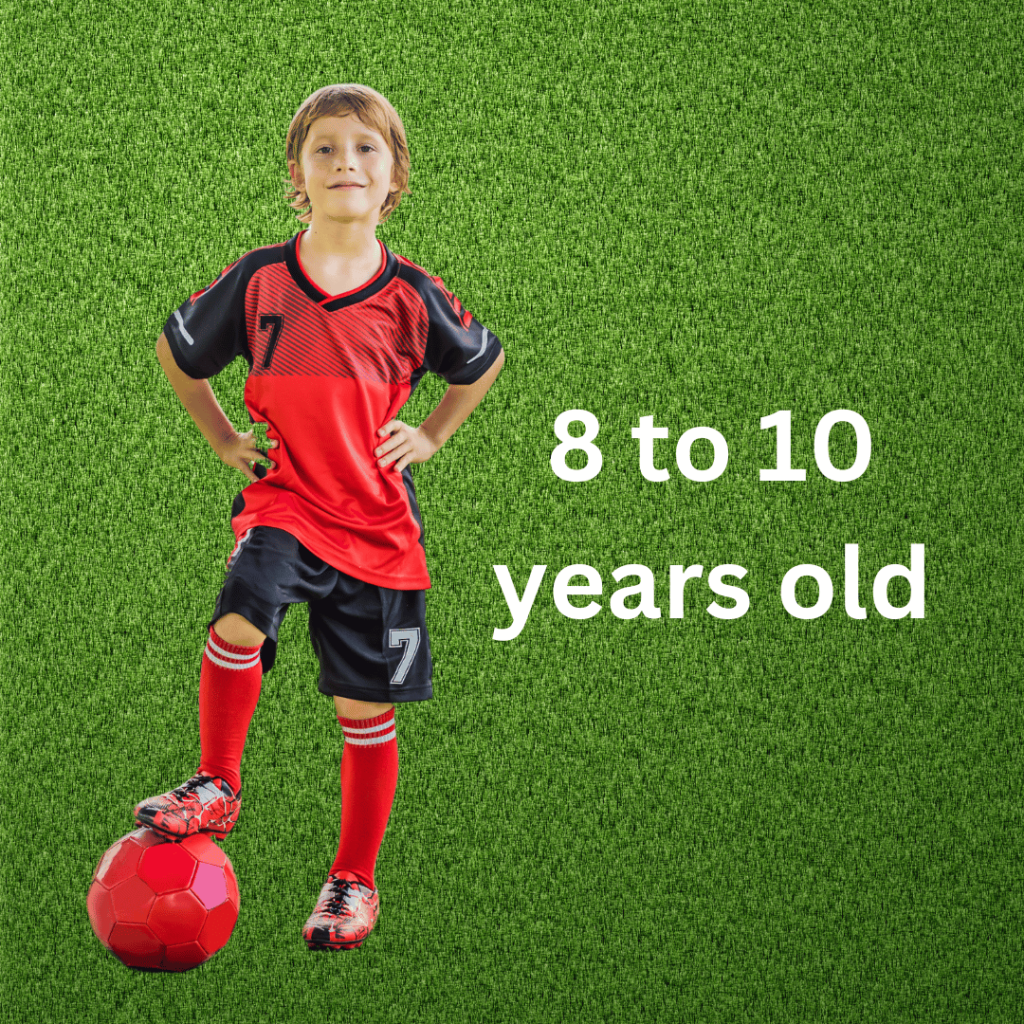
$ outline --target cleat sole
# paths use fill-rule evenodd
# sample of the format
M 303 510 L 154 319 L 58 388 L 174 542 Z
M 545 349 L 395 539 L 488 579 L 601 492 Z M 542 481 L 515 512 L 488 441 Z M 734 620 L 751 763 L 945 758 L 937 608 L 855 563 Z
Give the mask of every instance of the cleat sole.
M 223 828 L 224 818 L 202 829 L 194 829 L 181 833 L 175 832 L 146 819 L 144 815 L 137 815 L 134 823 L 139 827 L 150 829 L 169 839 L 176 841 L 181 841 L 198 832 L 205 832 L 218 842 L 223 842 L 234 826 L 235 822 L 230 822 L 227 828 Z

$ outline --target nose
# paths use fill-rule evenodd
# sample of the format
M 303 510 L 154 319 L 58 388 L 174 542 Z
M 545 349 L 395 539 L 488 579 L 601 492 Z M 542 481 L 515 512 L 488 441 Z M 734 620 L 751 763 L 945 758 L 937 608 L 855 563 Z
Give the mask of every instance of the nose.
M 355 147 L 346 147 L 342 149 L 339 149 L 336 162 L 339 170 L 343 167 L 350 169 L 354 169 L 355 165 Z

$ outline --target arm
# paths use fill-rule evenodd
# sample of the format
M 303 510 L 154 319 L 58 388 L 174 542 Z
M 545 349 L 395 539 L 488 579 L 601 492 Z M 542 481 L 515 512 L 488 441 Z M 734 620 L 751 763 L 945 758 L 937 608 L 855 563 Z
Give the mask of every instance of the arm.
M 255 446 L 253 430 L 242 435 L 237 433 L 220 406 L 207 379 L 192 379 L 178 367 L 164 333 L 160 334 L 156 347 L 158 360 L 179 399 L 205 438 L 219 457 L 229 466 L 240 470 L 253 482 L 259 479 L 250 468 L 250 463 L 267 455 Z M 269 446 L 276 448 L 276 441 Z
M 470 385 L 449 385 L 441 401 L 418 428 L 411 427 L 394 418 L 377 432 L 381 438 L 392 435 L 373 451 L 382 470 L 392 463 L 400 473 L 408 464 L 425 462 L 434 454 L 468 417 L 490 388 L 504 364 L 505 354 L 503 349 L 496 360 L 480 379 Z
M 214 394 L 208 380 L 192 379 L 179 368 L 174 358 L 165 334 L 161 333 L 156 348 L 158 360 L 175 392 L 203 435 L 213 448 L 230 438 L 235 432 L 232 425 L 225 415 Z

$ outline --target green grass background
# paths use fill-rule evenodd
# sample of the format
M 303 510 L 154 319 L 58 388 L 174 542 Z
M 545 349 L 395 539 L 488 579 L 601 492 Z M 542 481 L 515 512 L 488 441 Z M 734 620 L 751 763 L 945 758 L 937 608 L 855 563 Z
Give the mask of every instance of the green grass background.
M 2 1019 L 104 1021 L 1013 1021 L 1024 1006 L 1021 645 L 1022 237 L 1022 13 L 1017 3 L 567 2 L 196 3 L 26 3 L 3 5 L 2 249 L 3 603 Z M 435 700 L 397 710 L 402 773 L 378 868 L 383 915 L 361 952 L 312 956 L 300 936 L 337 844 L 341 732 L 317 686 L 304 605 L 289 612 L 246 746 L 246 813 L 226 845 L 240 880 L 243 911 L 228 947 L 188 975 L 134 974 L 93 938 L 84 903 L 91 872 L 106 847 L 130 829 L 133 802 L 186 779 L 198 760 L 197 686 L 204 631 L 233 541 L 227 513 L 245 478 L 220 463 L 178 403 L 153 354 L 166 315 L 246 250 L 288 238 L 299 226 L 283 200 L 285 130 L 299 103 L 321 84 L 362 81 L 391 98 L 409 131 L 413 191 L 380 232 L 387 245 L 437 274 L 506 346 L 507 366 L 480 408 L 433 460 L 413 469 L 427 528 Z M 837 408 L 858 410 L 873 431 L 871 468 L 855 483 L 831 483 L 813 465 L 814 424 Z M 605 468 L 589 484 L 560 482 L 549 469 L 555 416 L 576 407 L 597 415 Z M 926 618 L 886 621 L 871 606 L 871 579 L 887 563 L 909 564 L 911 543 L 926 545 Z M 711 484 L 688 483 L 672 465 L 675 438 L 701 424 L 728 438 L 729 469 Z M 782 610 L 778 584 L 790 566 L 820 564 L 837 584 L 831 612 L 806 623 Z M 656 572 L 661 619 L 617 620 L 608 609 L 614 568 L 636 561 Z M 554 573 L 579 561 L 602 572 L 604 611 L 586 622 L 563 618 L 551 598 Z M 528 625 L 514 642 L 491 640 L 510 619 L 492 565 L 507 563 L 521 591 L 533 563 L 550 567 Z M 732 623 L 707 616 L 707 570 L 726 561 L 744 565 L 752 610 Z M 761 484 L 757 469 L 774 465 L 774 436 L 758 419 L 793 409 L 793 459 L 806 483 Z M 657 457 L 672 479 L 645 482 L 630 431 L 644 414 L 671 431 Z M 668 619 L 668 565 L 703 563 L 705 583 L 688 585 L 686 618 Z M 212 382 L 227 415 L 243 430 L 245 365 L 239 359 Z M 843 544 L 859 543 L 864 622 L 843 612 Z M 418 423 L 444 392 L 432 377 L 405 410 Z M 831 451 L 838 466 L 852 462 L 852 430 L 836 428 Z

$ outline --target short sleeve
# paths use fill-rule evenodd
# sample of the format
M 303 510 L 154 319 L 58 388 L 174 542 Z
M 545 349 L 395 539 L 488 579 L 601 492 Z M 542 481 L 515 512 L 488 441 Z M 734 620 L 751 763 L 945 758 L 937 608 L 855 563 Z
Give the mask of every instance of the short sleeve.
M 212 284 L 194 294 L 171 314 L 163 329 L 177 364 L 184 373 L 197 380 L 215 376 L 239 355 L 244 355 L 251 364 L 245 322 L 245 292 L 249 276 L 243 272 L 242 261 L 238 261 L 225 269 Z
M 425 368 L 440 376 L 450 384 L 464 385 L 473 383 L 484 375 L 498 357 L 502 349 L 497 337 L 479 323 L 445 287 L 440 278 L 431 278 L 432 285 L 425 289 L 424 297 L 429 319 L 427 344 L 424 362 Z

